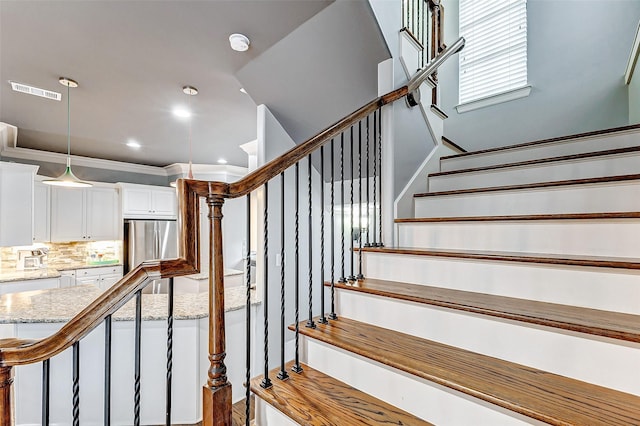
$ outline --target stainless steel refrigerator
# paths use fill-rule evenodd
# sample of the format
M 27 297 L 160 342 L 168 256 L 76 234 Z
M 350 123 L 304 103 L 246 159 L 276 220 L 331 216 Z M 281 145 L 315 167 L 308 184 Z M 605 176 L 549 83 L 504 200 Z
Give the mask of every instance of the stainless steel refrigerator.
M 172 220 L 125 220 L 124 225 L 124 236 L 125 240 L 124 249 L 124 272 L 126 273 L 133 269 L 145 260 L 168 259 L 172 259 L 177 258 L 177 230 L 176 221 Z M 149 293 L 166 293 L 168 286 L 168 279 L 162 279 L 158 280 L 152 280 L 142 292 Z

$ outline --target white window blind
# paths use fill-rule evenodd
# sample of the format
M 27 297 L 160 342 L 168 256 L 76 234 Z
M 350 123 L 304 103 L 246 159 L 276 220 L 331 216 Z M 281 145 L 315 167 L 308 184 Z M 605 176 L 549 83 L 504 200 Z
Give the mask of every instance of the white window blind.
M 527 84 L 527 27 L 526 0 L 459 0 L 459 34 L 466 39 L 465 47 L 461 53 L 459 64 L 459 102 L 462 104 L 522 87 Z

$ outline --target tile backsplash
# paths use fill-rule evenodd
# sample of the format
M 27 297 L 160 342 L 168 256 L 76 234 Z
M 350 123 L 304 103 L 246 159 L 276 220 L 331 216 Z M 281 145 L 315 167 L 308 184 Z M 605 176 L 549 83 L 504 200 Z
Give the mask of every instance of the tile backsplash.
M 32 246 L 12 247 L 0 247 L 0 266 L 7 268 L 15 267 L 18 259 L 18 249 L 40 248 L 48 247 L 47 264 L 53 268 L 57 264 L 82 264 L 90 261 L 109 260 L 122 260 L 122 241 L 96 241 L 94 242 L 47 243 L 41 244 L 36 244 Z

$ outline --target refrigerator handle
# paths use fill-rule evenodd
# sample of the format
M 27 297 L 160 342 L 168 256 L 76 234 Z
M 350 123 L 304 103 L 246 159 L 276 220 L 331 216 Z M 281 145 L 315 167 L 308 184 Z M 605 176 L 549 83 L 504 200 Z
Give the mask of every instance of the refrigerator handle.
M 154 257 L 155 259 L 159 259 L 160 255 L 160 242 L 161 238 L 159 227 L 159 223 L 155 221 L 154 226 L 154 234 L 155 250 Z

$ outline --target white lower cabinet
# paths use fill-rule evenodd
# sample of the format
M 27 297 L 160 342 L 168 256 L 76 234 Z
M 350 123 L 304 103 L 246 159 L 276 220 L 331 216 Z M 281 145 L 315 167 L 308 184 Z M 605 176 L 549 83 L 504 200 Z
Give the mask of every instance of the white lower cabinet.
M 90 284 L 95 286 L 104 291 L 109 288 L 123 277 L 123 268 L 120 264 L 116 266 L 91 268 L 77 269 L 75 279 L 76 285 Z

